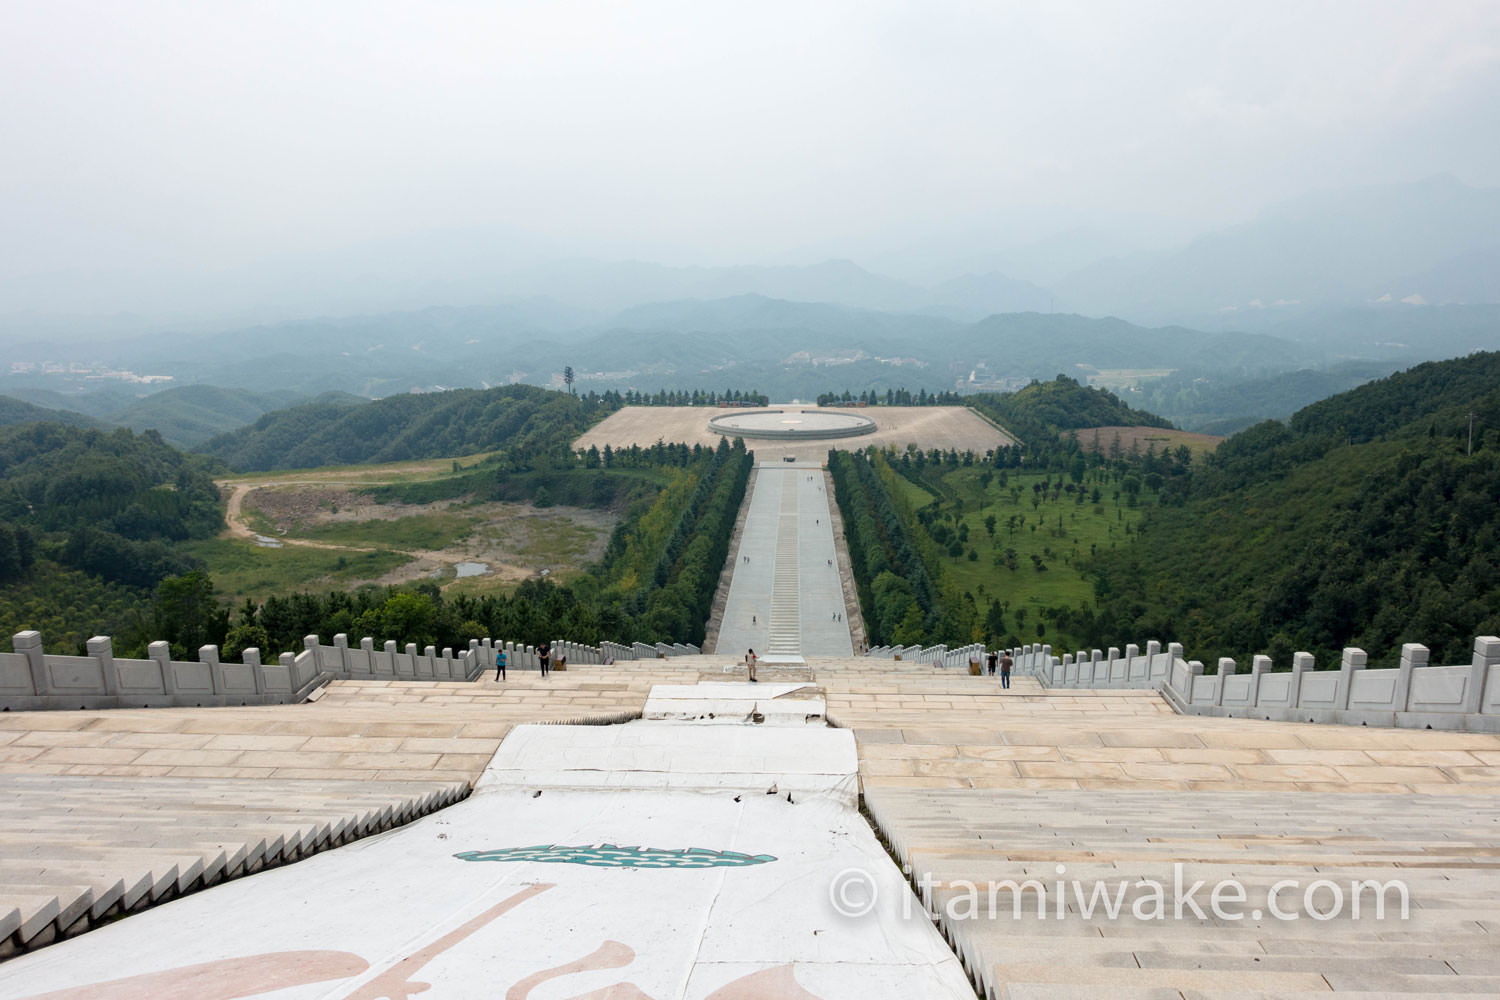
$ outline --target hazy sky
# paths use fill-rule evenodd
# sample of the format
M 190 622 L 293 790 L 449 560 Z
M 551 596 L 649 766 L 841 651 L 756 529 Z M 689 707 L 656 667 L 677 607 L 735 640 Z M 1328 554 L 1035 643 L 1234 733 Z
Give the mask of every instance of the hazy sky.
M 312 253 L 371 239 L 443 227 L 512 226 L 587 252 L 709 263 L 865 257 L 957 233 L 1002 247 L 1090 223 L 1144 238 L 1243 219 L 1267 203 L 1317 187 L 1413 179 L 1448 170 L 1470 185 L 1500 184 L 1500 3 L 1490 0 L 1319 3 L 1117 2 L 649 2 L 201 2 L 5 0 L 0 18 L 0 279 L 63 268 L 233 268 L 285 252 Z

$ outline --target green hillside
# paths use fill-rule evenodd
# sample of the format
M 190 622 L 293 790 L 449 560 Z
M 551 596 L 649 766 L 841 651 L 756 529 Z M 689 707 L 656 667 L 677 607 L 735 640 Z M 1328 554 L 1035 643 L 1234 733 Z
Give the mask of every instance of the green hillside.
M 148 638 L 169 638 L 184 652 L 209 637 L 177 634 L 167 619 L 153 621 L 157 633 L 147 637 L 144 625 L 152 590 L 171 578 L 207 581 L 193 573 L 203 565 L 183 552 L 185 542 L 212 537 L 223 525 L 217 490 L 199 458 L 182 455 L 153 432 L 137 435 L 124 428 L 108 432 L 49 423 L 33 423 L 0 429 L 0 635 L 26 629 L 41 629 L 49 649 L 74 652 L 90 634 L 115 634 L 121 651 L 143 652 Z
M 1473 636 L 1500 632 L 1500 354 L 1490 353 L 1418 366 L 1305 408 L 1287 423 L 1265 422 L 1229 438 L 1174 496 L 1176 501 L 1149 511 L 1134 545 L 1101 555 L 1095 565 L 1098 612 L 1082 611 L 1078 622 L 1098 645 L 1156 638 L 1182 642 L 1201 660 L 1269 652 L 1283 665 L 1292 650 L 1309 650 L 1328 666 L 1342 646 L 1355 645 L 1388 662 L 1401 642 L 1422 642 L 1432 649 L 1434 662 L 1466 662 Z M 1469 451 L 1470 413 L 1473 417 L 1472 455 Z
M 975 409 L 999 423 L 1025 441 L 1040 441 L 1061 432 L 1098 427 L 1125 426 L 1172 427 L 1170 422 L 1152 413 L 1130 407 L 1108 390 L 1083 385 L 1060 373 L 1053 381 L 1044 382 L 1035 381 L 1015 393 L 985 393 L 967 397 L 965 401 Z
M 8 426 L 36 422 L 49 422 L 78 427 L 99 427 L 99 422 L 79 412 L 63 409 L 54 409 L 36 405 L 13 397 L 0 395 L 0 426 Z
M 149 395 L 108 416 L 111 422 L 139 431 L 156 430 L 170 443 L 186 448 L 196 447 L 214 437 L 251 423 L 266 413 L 286 407 L 301 397 L 291 393 L 265 393 L 206 385 L 191 385 L 171 388 Z
M 532 452 L 565 450 L 578 433 L 609 412 L 611 404 L 596 396 L 581 396 L 529 386 L 517 385 L 485 390 L 468 389 L 426 394 L 404 394 L 362 403 L 350 403 L 349 397 L 299 406 L 267 414 L 249 426 L 210 440 L 202 449 L 240 472 L 385 462 L 464 455 L 501 448 Z

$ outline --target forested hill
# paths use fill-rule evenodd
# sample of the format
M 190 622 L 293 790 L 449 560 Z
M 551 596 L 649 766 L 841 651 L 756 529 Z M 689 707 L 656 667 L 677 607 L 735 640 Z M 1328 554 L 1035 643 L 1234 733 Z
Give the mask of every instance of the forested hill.
M 1172 427 L 1170 422 L 1154 414 L 1132 408 L 1107 390 L 1086 386 L 1060 373 L 1054 381 L 1033 383 L 1014 393 L 986 393 L 968 397 L 969 404 L 1015 433 L 1024 441 L 1036 441 L 1060 432 L 1094 427 L 1129 426 Z
M 1091 634 L 1115 643 L 1152 638 L 1182 642 L 1202 661 L 1269 651 L 1282 667 L 1293 650 L 1310 650 L 1327 666 L 1343 645 L 1359 646 L 1383 662 L 1392 662 L 1400 642 L 1422 642 L 1432 649 L 1434 663 L 1466 662 L 1474 635 L 1500 633 L 1500 353 L 1422 365 L 1305 408 L 1286 425 L 1266 421 L 1222 443 L 1178 497 L 1151 512 L 1133 546 L 1102 554 L 1096 566 L 1098 611 Z M 1472 455 L 1469 451 L 1470 413 L 1473 417 Z
M 192 568 L 192 564 L 173 553 L 167 543 L 212 535 L 223 526 L 216 488 L 199 463 L 169 446 L 154 431 L 137 435 L 125 429 L 108 432 L 75 428 L 52 423 L 36 423 L 0 428 L 0 583 L 20 577 L 40 557 L 126 586 L 154 586 L 162 577 Z
M 458 456 L 502 448 L 537 453 L 566 449 L 575 437 L 612 408 L 615 404 L 595 395 L 581 396 L 526 385 L 514 385 L 484 390 L 462 389 L 436 393 L 398 395 L 355 405 L 345 401 L 309 404 L 269 413 L 247 427 L 212 439 L 202 449 L 238 471 L 258 471 Z
M 71 426 L 92 427 L 99 426 L 98 422 L 87 416 L 73 411 L 47 408 L 7 396 L 0 395 L 0 426 L 10 426 L 41 421 L 57 423 Z

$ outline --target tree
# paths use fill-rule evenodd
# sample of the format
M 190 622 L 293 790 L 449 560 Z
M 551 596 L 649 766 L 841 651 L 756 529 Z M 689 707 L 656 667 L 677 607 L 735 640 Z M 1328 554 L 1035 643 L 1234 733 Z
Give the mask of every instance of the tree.
M 215 598 L 213 583 L 205 572 L 193 571 L 183 575 L 165 578 L 158 585 L 153 617 L 158 636 L 170 643 L 173 656 L 182 660 L 195 655 L 201 646 L 212 644 L 223 645 L 228 629 L 228 609 L 220 606 Z
M 254 648 L 262 652 L 264 658 L 270 643 L 269 637 L 264 627 L 255 623 L 242 622 L 228 630 L 221 653 L 223 661 L 242 660 L 244 651 L 249 648 Z
M 570 366 L 565 366 L 563 372 L 563 376 L 565 384 L 569 392 L 573 394 L 573 387 L 575 380 L 574 369 Z

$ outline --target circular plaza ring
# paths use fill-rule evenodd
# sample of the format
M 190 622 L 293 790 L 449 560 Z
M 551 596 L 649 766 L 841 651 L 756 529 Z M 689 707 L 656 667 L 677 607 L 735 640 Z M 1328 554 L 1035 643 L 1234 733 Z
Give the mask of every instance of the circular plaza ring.
M 714 417 L 707 424 L 711 432 L 729 437 L 786 440 L 814 440 L 853 437 L 872 433 L 877 429 L 874 421 L 867 417 L 836 410 L 794 410 L 765 409 L 729 413 Z

